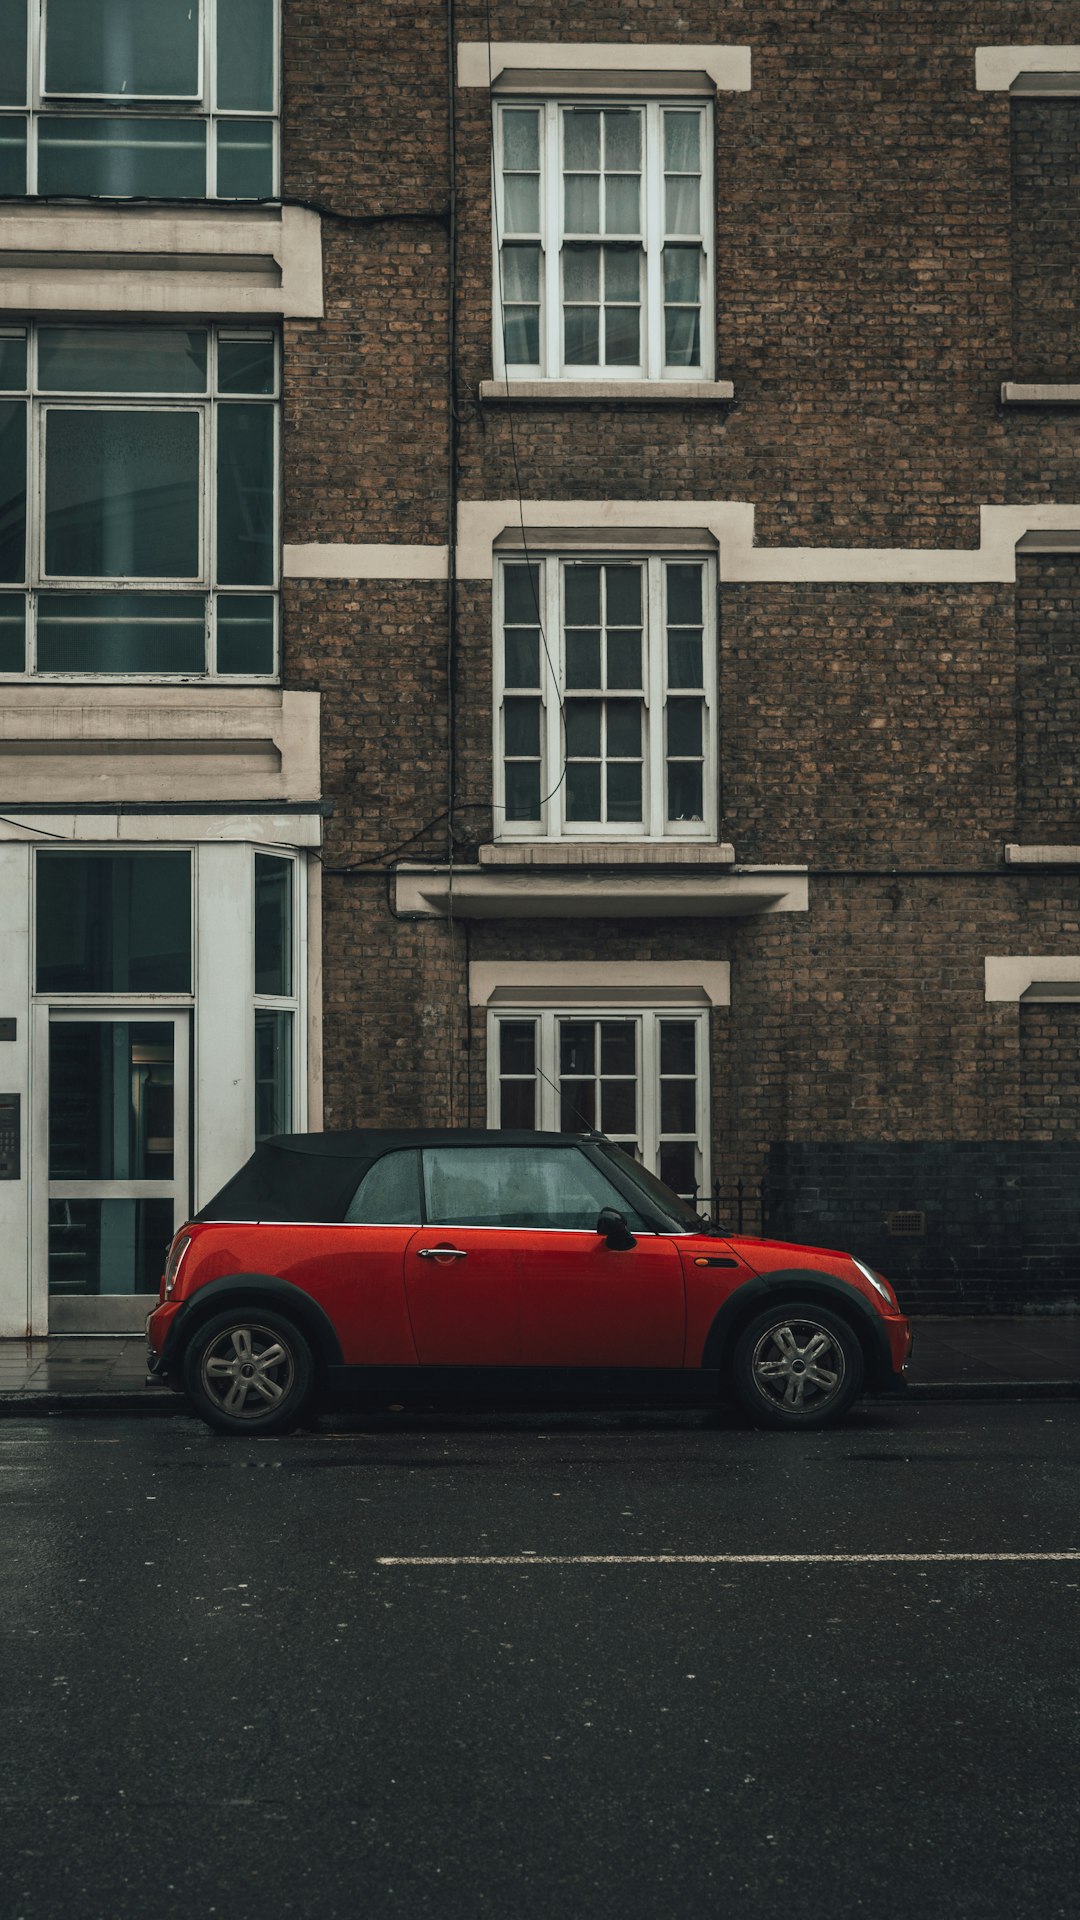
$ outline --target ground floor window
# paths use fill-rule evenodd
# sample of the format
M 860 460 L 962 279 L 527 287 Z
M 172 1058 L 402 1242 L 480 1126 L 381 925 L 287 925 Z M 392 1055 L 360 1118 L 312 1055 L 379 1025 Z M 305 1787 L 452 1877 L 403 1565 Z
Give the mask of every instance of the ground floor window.
M 686 1197 L 693 1198 L 705 1190 L 707 1160 L 707 1014 L 678 1011 L 610 1010 L 497 1012 L 489 1017 L 489 1124 L 506 1128 L 600 1129 Z

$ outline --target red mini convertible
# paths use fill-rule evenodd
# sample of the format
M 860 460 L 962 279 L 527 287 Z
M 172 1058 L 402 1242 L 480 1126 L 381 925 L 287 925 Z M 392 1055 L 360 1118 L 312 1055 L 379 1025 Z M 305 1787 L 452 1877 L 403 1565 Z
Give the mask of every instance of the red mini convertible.
M 756 1422 L 809 1430 L 839 1418 L 861 1392 L 901 1388 L 911 1349 L 911 1330 L 887 1281 L 849 1254 L 727 1233 L 706 1220 L 620 1149 L 596 1134 L 415 1130 L 286 1135 L 267 1141 L 171 1244 L 157 1306 L 147 1321 L 150 1371 L 183 1391 L 206 1422 L 228 1433 L 273 1433 L 294 1426 L 313 1402 L 353 1389 L 384 1399 L 490 1393 L 526 1398 L 702 1404 L 733 1396 Z

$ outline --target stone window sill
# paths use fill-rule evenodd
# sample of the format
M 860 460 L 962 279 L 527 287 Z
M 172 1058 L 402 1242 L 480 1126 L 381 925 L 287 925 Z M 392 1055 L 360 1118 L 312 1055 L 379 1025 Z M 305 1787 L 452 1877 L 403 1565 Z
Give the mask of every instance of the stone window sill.
M 628 842 L 596 842 L 505 842 L 481 846 L 478 851 L 481 866 L 554 866 L 573 867 L 666 865 L 709 866 L 732 866 L 735 859 L 734 847 L 730 843 Z
M 1000 391 L 1001 403 L 1006 406 L 1080 406 L 1080 384 L 1055 382 L 1033 383 L 1004 382 Z
M 498 380 L 493 379 L 480 382 L 479 394 L 482 402 L 509 404 L 564 404 L 605 402 L 614 405 L 709 405 L 732 403 L 735 389 L 731 380 L 705 381 L 528 380 L 524 379 Z

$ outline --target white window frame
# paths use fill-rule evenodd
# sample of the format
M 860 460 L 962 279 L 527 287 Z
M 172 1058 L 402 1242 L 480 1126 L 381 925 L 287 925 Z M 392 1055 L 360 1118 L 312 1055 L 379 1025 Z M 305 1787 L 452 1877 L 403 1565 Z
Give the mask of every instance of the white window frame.
M 0 685 L 28 682 L 135 685 L 204 683 L 268 686 L 280 678 L 281 342 L 276 328 L 264 324 L 204 323 L 189 327 L 183 319 L 160 322 L 165 330 L 205 331 L 207 338 L 207 382 L 203 393 L 113 393 L 39 388 L 38 331 L 44 324 L 77 333 L 80 323 L 63 315 L 0 329 L 3 334 L 27 338 L 27 386 L 0 393 L 0 402 L 16 401 L 27 405 L 27 569 L 21 581 L 0 582 L 0 597 L 24 595 L 26 610 L 26 663 L 23 673 L 0 672 Z M 46 420 L 50 411 L 185 412 L 199 416 L 199 566 L 196 575 L 184 577 L 59 575 L 45 573 Z M 153 669 L 122 674 L 37 669 L 37 599 L 41 593 L 125 592 L 201 594 L 207 598 L 206 665 L 202 673 L 176 673 Z M 272 577 L 266 584 L 247 586 L 217 584 L 217 417 L 221 405 L 248 403 L 266 406 L 273 411 L 273 482 Z M 265 674 L 220 674 L 217 669 L 217 614 L 225 600 L 257 596 L 274 601 L 274 650 L 271 670 Z M 274 344 L 274 391 L 268 395 L 225 393 L 218 385 L 218 342 L 258 336 Z M 141 318 L 119 321 L 102 320 L 82 323 L 91 331 L 136 326 L 141 331 L 155 323 Z
M 713 103 L 699 96 L 675 95 L 653 99 L 629 89 L 626 94 L 572 95 L 515 94 L 493 98 L 492 153 L 493 197 L 493 364 L 496 378 L 506 381 L 544 379 L 589 382 L 709 382 L 715 375 L 715 135 Z M 642 164 L 644 287 L 641 309 L 643 354 L 638 366 L 569 365 L 564 363 L 561 278 L 563 245 L 562 174 L 564 111 L 570 108 L 639 110 L 643 116 L 644 148 Z M 701 176 L 702 206 L 701 362 L 698 367 L 665 364 L 662 265 L 664 245 L 664 184 L 662 115 L 665 110 L 696 110 L 702 117 Z M 502 154 L 503 112 L 523 108 L 540 112 L 540 362 L 507 364 L 504 348 L 502 251 L 520 235 L 508 236 L 504 204 Z M 692 245 L 695 236 L 679 236 Z
M 487 1124 L 494 1129 L 501 1126 L 500 1024 L 506 1021 L 533 1021 L 538 1026 L 536 1128 L 558 1131 L 561 1123 L 559 1086 L 558 1023 L 563 1020 L 598 1021 L 622 1019 L 638 1024 L 637 1122 L 642 1164 L 659 1175 L 660 1162 L 660 1031 L 663 1020 L 694 1024 L 696 1036 L 696 1096 L 695 1105 L 697 1192 L 702 1204 L 708 1206 L 711 1187 L 709 1066 L 709 1010 L 682 1006 L 644 1008 L 620 1002 L 616 996 L 602 1007 L 591 1001 L 576 1006 L 570 1001 L 553 1009 L 530 1005 L 489 1007 L 487 1018 Z
M 682 842 L 715 841 L 718 830 L 717 586 L 715 558 L 699 551 L 651 553 L 642 549 L 518 550 L 497 553 L 493 586 L 494 632 L 493 663 L 493 754 L 495 817 L 494 836 L 498 842 L 616 840 Z M 567 698 L 563 606 L 563 570 L 569 565 L 582 562 L 595 565 L 639 564 L 645 569 L 643 645 L 644 700 L 643 723 L 643 821 L 614 823 L 565 820 L 562 702 Z M 664 736 L 667 695 L 666 629 L 663 568 L 669 564 L 698 564 L 702 567 L 703 733 L 703 819 L 668 824 L 666 817 L 666 741 Z M 533 822 L 507 820 L 503 747 L 505 697 L 529 696 L 529 689 L 506 688 L 504 648 L 505 566 L 531 564 L 540 567 L 541 819 Z
M 255 1016 L 261 1010 L 290 1014 L 291 1025 L 291 1112 L 288 1131 L 300 1131 L 306 1126 L 307 1116 L 305 1065 L 306 1051 L 301 1025 L 303 998 L 301 990 L 303 958 L 306 948 L 307 922 L 307 890 L 299 857 L 289 849 L 268 845 L 251 849 L 250 880 L 252 897 L 250 970 L 252 1015 L 251 1022 L 252 1124 L 254 1128 L 257 1109 L 258 1088 L 255 1043 Z M 291 931 L 290 969 L 291 991 L 288 995 L 274 995 L 257 991 L 255 985 L 255 889 L 256 859 L 260 856 L 283 860 L 290 868 Z
M 217 200 L 217 141 L 219 121 L 249 120 L 272 125 L 272 162 L 270 200 L 280 193 L 281 37 L 281 0 L 273 0 L 272 105 L 264 109 L 226 108 L 217 105 L 217 0 L 196 0 L 200 16 L 199 91 L 194 95 L 151 95 L 129 96 L 55 93 L 45 90 L 46 18 L 47 0 L 25 0 L 27 15 L 27 103 L 0 108 L 0 121 L 19 118 L 27 122 L 27 198 L 38 195 L 38 123 L 57 115 L 72 116 L 194 119 L 207 126 L 205 200 Z M 265 203 L 228 199 L 228 204 L 256 205 Z

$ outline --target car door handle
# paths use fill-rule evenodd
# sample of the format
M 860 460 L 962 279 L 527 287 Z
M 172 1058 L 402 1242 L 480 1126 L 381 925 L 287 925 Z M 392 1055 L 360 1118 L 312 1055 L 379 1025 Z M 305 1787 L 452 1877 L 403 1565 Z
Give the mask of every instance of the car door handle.
M 421 1259 L 431 1260 L 452 1259 L 462 1259 L 467 1257 L 467 1250 L 457 1248 L 449 1246 L 438 1246 L 418 1250 L 417 1257 Z

